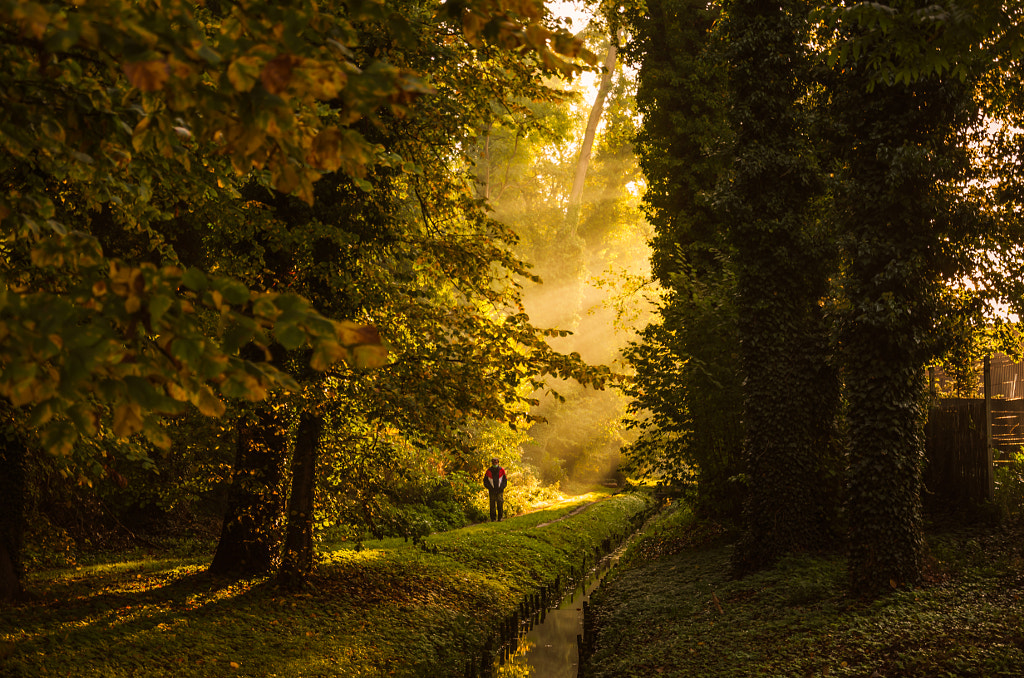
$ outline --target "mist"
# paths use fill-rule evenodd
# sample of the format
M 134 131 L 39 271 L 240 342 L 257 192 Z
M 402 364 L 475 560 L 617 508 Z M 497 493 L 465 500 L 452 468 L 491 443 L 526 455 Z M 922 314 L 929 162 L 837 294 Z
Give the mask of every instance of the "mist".
M 559 262 L 549 260 L 538 268 L 542 280 L 552 279 L 559 282 L 528 285 L 524 290 L 524 307 L 536 326 L 571 331 L 571 336 L 549 338 L 549 345 L 563 353 L 577 352 L 588 364 L 609 366 L 616 373 L 624 373 L 626 366 L 622 358 L 622 351 L 646 322 L 654 306 L 649 299 L 633 290 L 636 280 L 650 278 L 649 253 L 643 220 L 625 230 L 640 232 L 627 239 L 604 238 L 582 248 L 583 267 L 569 261 L 568 268 L 581 270 L 582 276 L 574 280 L 569 270 L 558 270 Z M 540 403 L 531 414 L 544 419 L 530 429 L 531 440 L 521 446 L 523 462 L 536 469 L 542 481 L 571 491 L 582 490 L 604 482 L 622 484 L 620 449 L 636 437 L 623 425 L 628 399 L 616 388 L 611 386 L 599 391 L 566 381 L 552 381 L 549 386 L 566 399 L 562 402 L 549 395 L 539 394 Z

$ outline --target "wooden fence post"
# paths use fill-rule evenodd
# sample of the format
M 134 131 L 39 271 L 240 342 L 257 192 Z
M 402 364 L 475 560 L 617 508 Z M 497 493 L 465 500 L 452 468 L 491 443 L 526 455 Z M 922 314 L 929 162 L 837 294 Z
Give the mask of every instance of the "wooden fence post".
M 986 355 L 984 359 L 983 368 L 986 432 L 987 480 L 986 497 L 990 502 L 994 497 L 994 465 L 992 421 L 992 388 L 991 365 L 991 355 Z

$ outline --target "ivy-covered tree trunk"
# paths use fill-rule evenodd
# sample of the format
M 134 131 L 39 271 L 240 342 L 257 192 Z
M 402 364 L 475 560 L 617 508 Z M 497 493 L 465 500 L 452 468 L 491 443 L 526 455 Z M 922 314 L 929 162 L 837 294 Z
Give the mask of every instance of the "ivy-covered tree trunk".
M 970 177 L 964 132 L 976 114 L 968 84 L 931 77 L 912 84 L 877 84 L 870 92 L 864 64 L 847 65 L 832 88 L 833 112 L 845 133 L 838 146 L 846 171 L 837 194 L 836 211 L 847 263 L 844 285 L 848 311 L 842 334 L 850 443 L 847 514 L 849 526 L 849 574 L 853 592 L 873 596 L 893 586 L 918 583 L 921 576 L 923 546 L 920 496 L 926 364 L 941 352 L 943 316 L 952 313 L 946 305 L 946 284 L 962 267 L 961 258 L 978 226 L 960 204 Z
M 844 333 L 849 411 L 850 458 L 847 513 L 849 520 L 849 570 L 852 589 L 858 594 L 875 595 L 893 586 L 920 583 L 923 552 L 921 492 L 921 467 L 924 451 L 923 427 L 926 411 L 922 406 L 926 386 L 925 371 L 919 359 L 880 328 L 870 322 L 856 322 Z
M 25 464 L 27 452 L 23 438 L 5 421 L 0 438 L 0 601 L 10 601 L 19 598 L 23 593 L 23 581 L 22 550 L 24 530 L 25 492 Z
M 313 565 L 313 521 L 315 505 L 316 471 L 323 428 L 323 418 L 315 413 L 305 412 L 301 415 L 296 433 L 292 464 L 292 486 L 287 509 L 288 519 L 281 566 L 278 575 L 278 582 L 284 586 L 292 588 L 302 587 Z
M 285 467 L 288 447 L 288 418 L 284 410 L 271 403 L 260 403 L 239 418 L 236 458 L 228 504 L 217 549 L 209 569 L 211 573 L 240 575 L 270 572 L 278 562 L 283 524 Z
M 726 67 L 713 35 L 720 7 L 697 0 L 650 0 L 643 6 L 625 6 L 623 16 L 632 38 L 622 48 L 626 61 L 638 67 L 636 102 L 644 121 L 635 145 L 647 183 L 644 204 L 656 234 L 652 242 L 652 271 L 662 286 L 672 292 L 663 299 L 660 323 L 643 329 L 641 343 L 626 354 L 638 377 L 625 391 L 634 399 L 630 412 L 641 414 L 631 425 L 642 431 L 641 437 L 624 451 L 635 469 L 657 474 L 672 485 L 696 481 L 697 508 L 702 514 L 729 521 L 738 521 L 745 488 L 734 479 L 742 473 L 742 425 L 733 264 L 726 232 L 729 224 L 714 207 L 710 191 L 723 180 L 731 155 L 733 134 L 728 120 Z
M 817 231 L 812 202 L 823 187 L 813 145 L 807 135 L 808 58 L 807 1 L 734 0 L 726 10 L 727 59 L 732 68 L 733 126 L 737 135 L 733 182 L 725 195 L 737 268 L 739 329 L 744 386 L 745 457 L 750 484 L 745 536 L 734 555 L 734 566 L 740 573 L 768 566 L 784 553 L 829 547 L 835 535 L 837 465 L 832 435 L 839 394 L 821 303 L 828 291 L 829 263 L 833 260 Z

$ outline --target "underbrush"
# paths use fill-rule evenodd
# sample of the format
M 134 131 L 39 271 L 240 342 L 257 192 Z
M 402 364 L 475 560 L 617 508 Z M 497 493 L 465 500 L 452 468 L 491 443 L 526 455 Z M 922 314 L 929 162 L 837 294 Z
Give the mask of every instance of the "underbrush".
M 930 562 L 926 585 L 897 591 L 872 602 L 847 597 L 845 561 L 841 556 L 791 556 L 773 568 L 738 580 L 728 577 L 732 538 L 711 526 L 700 524 L 682 507 L 668 512 L 632 547 L 622 564 L 591 599 L 599 625 L 595 655 L 590 660 L 587 677 L 675 676 L 724 678 L 734 676 L 855 676 L 863 678 L 987 677 L 1024 675 L 1024 543 L 1022 527 L 978 527 L 928 535 Z
M 463 675 L 465 656 L 477 657 L 484 643 L 525 596 L 578 564 L 579 556 L 629 527 L 634 516 L 652 505 L 648 495 L 624 494 L 611 497 L 585 496 L 500 523 L 479 524 L 457 531 L 429 535 L 417 545 L 399 538 L 356 544 L 347 541 L 325 549 L 308 588 L 298 595 L 279 590 L 269 579 L 223 580 L 205 574 L 210 554 L 127 552 L 116 559 L 32 573 L 27 582 L 35 600 L 0 610 L 0 677 L 62 676 L 123 678 L 238 676 L 292 678 L 302 676 L 396 676 L 437 678 Z M 569 515 L 580 506 L 599 499 L 577 514 Z

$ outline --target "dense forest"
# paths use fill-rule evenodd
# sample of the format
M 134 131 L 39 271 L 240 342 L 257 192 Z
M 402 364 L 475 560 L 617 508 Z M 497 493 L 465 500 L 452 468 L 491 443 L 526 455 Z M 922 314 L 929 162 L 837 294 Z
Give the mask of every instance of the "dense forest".
M 928 365 L 962 368 L 992 346 L 1018 353 L 1011 321 L 1024 303 L 1021 216 L 1022 10 L 1002 0 L 836 4 L 798 0 L 658 0 L 581 4 L 592 17 L 583 31 L 535 0 L 264 2 L 0 0 L 0 161 L 3 249 L 0 300 L 0 389 L 5 443 L 0 450 L 0 598 L 21 597 L 25 567 L 110 538 L 153 540 L 168 532 L 220 531 L 210 571 L 235 576 L 272 573 L 283 586 L 301 587 L 314 565 L 318 538 L 420 537 L 484 518 L 478 479 L 494 455 L 515 475 L 514 512 L 556 488 L 649 479 L 687 491 L 700 514 L 738 525 L 744 534 L 731 564 L 738 575 L 763 569 L 789 553 L 848 547 L 850 590 L 871 595 L 922 579 L 921 468 Z

